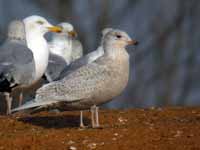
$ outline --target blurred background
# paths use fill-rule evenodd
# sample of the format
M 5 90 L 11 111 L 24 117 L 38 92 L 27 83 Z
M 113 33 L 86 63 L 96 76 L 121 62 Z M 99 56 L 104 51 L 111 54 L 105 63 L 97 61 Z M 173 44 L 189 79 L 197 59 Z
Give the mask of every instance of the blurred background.
M 57 23 L 65 21 L 72 23 L 77 31 L 84 48 L 85 53 L 95 50 L 100 42 L 101 30 L 106 27 L 118 28 L 127 31 L 131 37 L 136 39 L 141 43 L 137 48 L 130 47 L 129 52 L 131 56 L 131 70 L 130 81 L 128 86 L 121 96 L 117 97 L 115 101 L 110 102 L 107 107 L 117 108 L 138 107 L 163 106 L 176 105 L 180 106 L 182 105 L 193 106 L 200 105 L 200 29 L 200 0 L 110 0 L 40 0 L 19 0 L 15 1 L 11 0 L 0 0 L 0 40 L 2 41 L 5 37 L 8 23 L 14 19 L 22 19 L 27 16 L 36 14 L 44 17 L 52 23 Z

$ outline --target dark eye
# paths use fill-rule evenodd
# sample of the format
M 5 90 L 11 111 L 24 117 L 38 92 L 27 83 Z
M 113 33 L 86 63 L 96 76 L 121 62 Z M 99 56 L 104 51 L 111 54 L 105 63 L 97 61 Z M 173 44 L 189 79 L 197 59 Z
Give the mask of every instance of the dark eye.
M 40 20 L 38 20 L 37 23 L 41 25 L 45 23 L 44 22 Z
M 122 36 L 120 35 L 116 35 L 116 36 L 119 40 Z

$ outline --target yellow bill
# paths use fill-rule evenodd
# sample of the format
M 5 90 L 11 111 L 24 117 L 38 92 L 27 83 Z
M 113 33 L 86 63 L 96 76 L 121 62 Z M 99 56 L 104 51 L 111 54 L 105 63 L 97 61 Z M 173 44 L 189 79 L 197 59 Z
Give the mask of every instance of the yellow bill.
M 51 32 L 59 32 L 57 33 L 62 32 L 62 28 L 58 26 L 51 26 L 53 27 L 48 27 L 48 30 Z
M 68 34 L 70 37 L 76 37 L 77 35 L 77 33 L 74 29 L 73 31 L 69 31 Z

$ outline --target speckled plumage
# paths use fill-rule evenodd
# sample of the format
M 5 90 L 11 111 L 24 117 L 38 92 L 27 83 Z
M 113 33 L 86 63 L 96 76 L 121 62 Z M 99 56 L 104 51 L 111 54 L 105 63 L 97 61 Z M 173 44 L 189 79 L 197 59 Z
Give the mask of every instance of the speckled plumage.
M 93 63 L 84 66 L 72 73 L 61 81 L 54 82 L 44 86 L 37 91 L 36 101 L 42 101 L 42 102 L 51 100 L 54 101 L 60 101 L 67 102 L 65 105 L 66 107 L 68 102 L 70 109 L 88 109 L 92 105 L 96 104 L 97 105 L 101 104 L 109 100 L 113 97 L 119 95 L 125 87 L 128 81 L 129 68 L 128 57 L 126 53 L 125 56 L 122 60 L 114 64 L 108 65 L 105 63 L 110 61 L 109 58 L 105 57 L 102 58 Z M 123 63 L 123 67 L 117 67 L 118 65 L 121 66 Z

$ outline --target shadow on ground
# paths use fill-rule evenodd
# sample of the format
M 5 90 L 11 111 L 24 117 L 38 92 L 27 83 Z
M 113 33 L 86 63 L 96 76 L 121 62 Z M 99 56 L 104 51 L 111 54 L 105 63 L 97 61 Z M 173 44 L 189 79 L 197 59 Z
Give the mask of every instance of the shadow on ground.
M 68 115 L 66 115 L 62 116 L 38 116 L 24 117 L 17 120 L 22 122 L 31 124 L 44 127 L 45 128 L 56 128 L 56 129 L 69 127 L 72 128 L 72 127 L 75 128 L 79 127 L 80 121 L 79 123 L 80 117 L 80 116 Z M 90 120 L 88 118 L 84 118 L 84 123 L 87 127 L 90 123 Z

